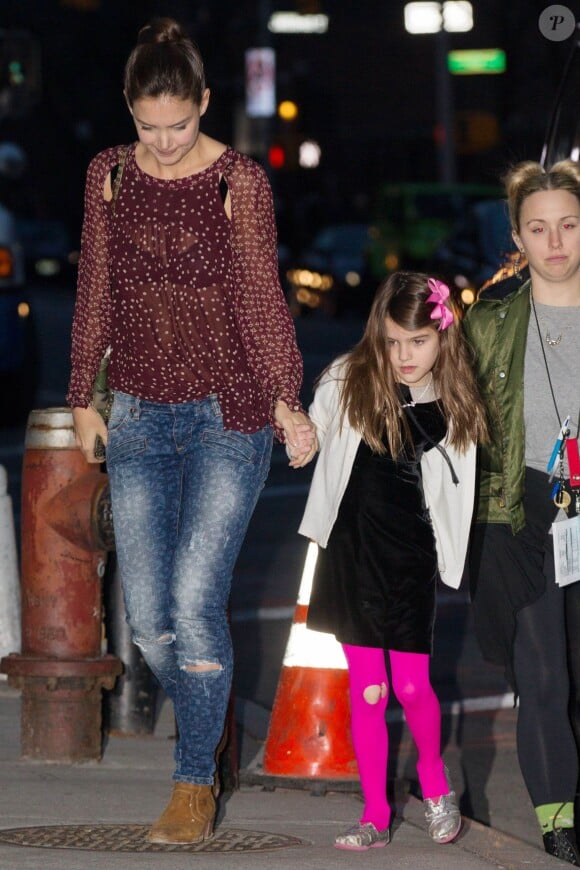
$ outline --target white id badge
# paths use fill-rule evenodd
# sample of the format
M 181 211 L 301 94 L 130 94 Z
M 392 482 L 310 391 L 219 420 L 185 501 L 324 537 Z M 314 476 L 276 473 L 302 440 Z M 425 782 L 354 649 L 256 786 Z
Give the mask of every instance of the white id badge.
M 562 587 L 580 580 L 580 514 L 570 519 L 564 519 L 556 521 L 552 524 L 552 530 L 554 551 L 555 573 L 556 583 Z

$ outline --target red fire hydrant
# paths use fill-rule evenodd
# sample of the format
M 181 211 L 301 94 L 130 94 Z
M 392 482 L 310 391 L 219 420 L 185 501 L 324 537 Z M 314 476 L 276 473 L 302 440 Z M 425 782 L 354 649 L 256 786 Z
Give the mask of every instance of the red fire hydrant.
M 65 407 L 31 412 L 26 431 L 22 481 L 21 552 L 22 653 L 6 656 L 0 663 L 0 670 L 8 675 L 9 683 L 22 689 L 21 753 L 24 758 L 66 762 L 76 762 L 100 759 L 102 752 L 101 715 L 102 689 L 111 689 L 123 666 L 117 658 L 103 653 L 101 578 L 105 567 L 106 551 L 114 548 L 110 507 L 106 496 L 108 479 L 98 465 L 88 465 L 75 444 L 71 411 Z

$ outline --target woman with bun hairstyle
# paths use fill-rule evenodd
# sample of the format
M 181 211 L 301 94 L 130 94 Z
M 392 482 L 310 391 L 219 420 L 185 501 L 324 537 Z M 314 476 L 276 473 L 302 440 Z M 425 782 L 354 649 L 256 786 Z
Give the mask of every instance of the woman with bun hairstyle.
M 161 18 L 143 27 L 125 68 L 124 95 L 137 131 L 137 143 L 107 149 L 95 157 L 88 168 L 81 254 L 72 340 L 72 370 L 67 400 L 72 408 L 77 441 L 88 462 L 100 461 L 97 435 L 106 445 L 118 560 L 132 636 L 174 706 L 178 730 L 172 800 L 148 836 L 155 843 L 197 843 L 213 835 L 216 791 L 216 752 L 223 730 L 232 677 L 232 648 L 227 616 L 232 571 L 250 519 L 268 473 L 274 433 L 287 444 L 294 469 L 308 461 L 316 450 L 313 429 L 299 403 L 302 367 L 293 325 L 279 282 L 276 231 L 271 192 L 264 170 L 254 161 L 199 131 L 210 97 L 200 51 L 176 21 Z M 108 378 L 114 397 L 108 429 L 91 403 L 95 376 L 109 348 Z
M 475 629 L 485 659 L 502 666 L 519 699 L 517 741 L 519 764 L 540 825 L 546 852 L 576 866 L 580 866 L 574 827 L 574 803 L 578 781 L 578 692 L 580 688 L 580 581 L 565 586 L 556 584 L 553 535 L 555 521 L 575 518 L 579 511 L 580 477 L 569 479 L 578 469 L 578 445 L 580 345 L 580 167 L 576 161 L 563 160 L 547 168 L 529 160 L 513 167 L 505 177 L 513 239 L 530 272 L 527 280 L 489 285 L 464 319 L 466 335 L 475 352 L 477 375 L 490 420 L 491 440 L 480 448 L 479 497 L 470 558 L 470 570 Z
M 485 414 L 470 365 L 470 356 L 446 284 L 422 273 L 398 271 L 379 286 L 362 339 L 349 353 L 333 362 L 320 377 L 309 412 L 321 447 L 299 532 L 320 545 L 307 618 L 308 628 L 333 634 L 343 646 L 349 673 L 352 738 L 365 802 L 360 819 L 334 839 L 336 848 L 358 851 L 387 846 L 390 842 L 391 810 L 387 797 L 388 734 L 385 716 L 390 688 L 401 703 L 418 752 L 417 768 L 429 837 L 438 845 L 453 841 L 461 829 L 461 818 L 454 791 L 441 755 L 441 711 L 429 677 L 438 580 L 458 589 L 463 574 L 474 499 L 476 441 L 486 436 Z

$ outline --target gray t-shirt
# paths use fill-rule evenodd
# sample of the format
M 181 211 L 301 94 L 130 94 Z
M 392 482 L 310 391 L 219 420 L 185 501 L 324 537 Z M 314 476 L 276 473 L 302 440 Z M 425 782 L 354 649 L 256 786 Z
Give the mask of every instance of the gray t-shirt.
M 527 466 L 546 472 L 549 459 L 564 418 L 570 414 L 569 430 L 572 437 L 578 437 L 578 420 L 580 404 L 580 306 L 564 307 L 546 305 L 535 303 L 539 326 L 539 331 L 532 307 L 529 321 L 525 360 L 524 387 L 525 456 Z M 546 362 L 559 413 L 562 419 L 558 420 L 551 393 L 546 368 Z M 566 462 L 566 477 L 568 471 Z M 545 352 L 545 361 L 542 346 Z

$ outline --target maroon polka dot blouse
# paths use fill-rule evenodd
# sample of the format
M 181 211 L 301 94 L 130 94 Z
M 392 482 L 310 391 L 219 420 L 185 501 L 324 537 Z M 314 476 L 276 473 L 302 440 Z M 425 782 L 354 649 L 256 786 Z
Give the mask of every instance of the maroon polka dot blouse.
M 96 155 L 88 168 L 77 294 L 72 333 L 72 371 L 66 402 L 72 407 L 88 407 L 92 397 L 92 387 L 103 353 L 111 346 L 108 375 L 111 388 L 155 402 L 182 403 L 217 394 L 226 428 L 248 433 L 261 429 L 272 418 L 273 404 L 281 398 L 295 411 L 301 408 L 298 395 L 302 380 L 302 363 L 291 318 L 279 283 L 276 229 L 271 190 L 263 168 L 246 156 L 229 148 L 210 166 L 196 174 L 176 180 L 158 179 L 142 171 L 135 161 L 135 144 L 129 146 L 115 209 L 102 196 L 107 175 L 119 162 L 121 145 Z M 220 183 L 223 177 L 230 192 L 232 209 L 231 221 L 225 213 Z

